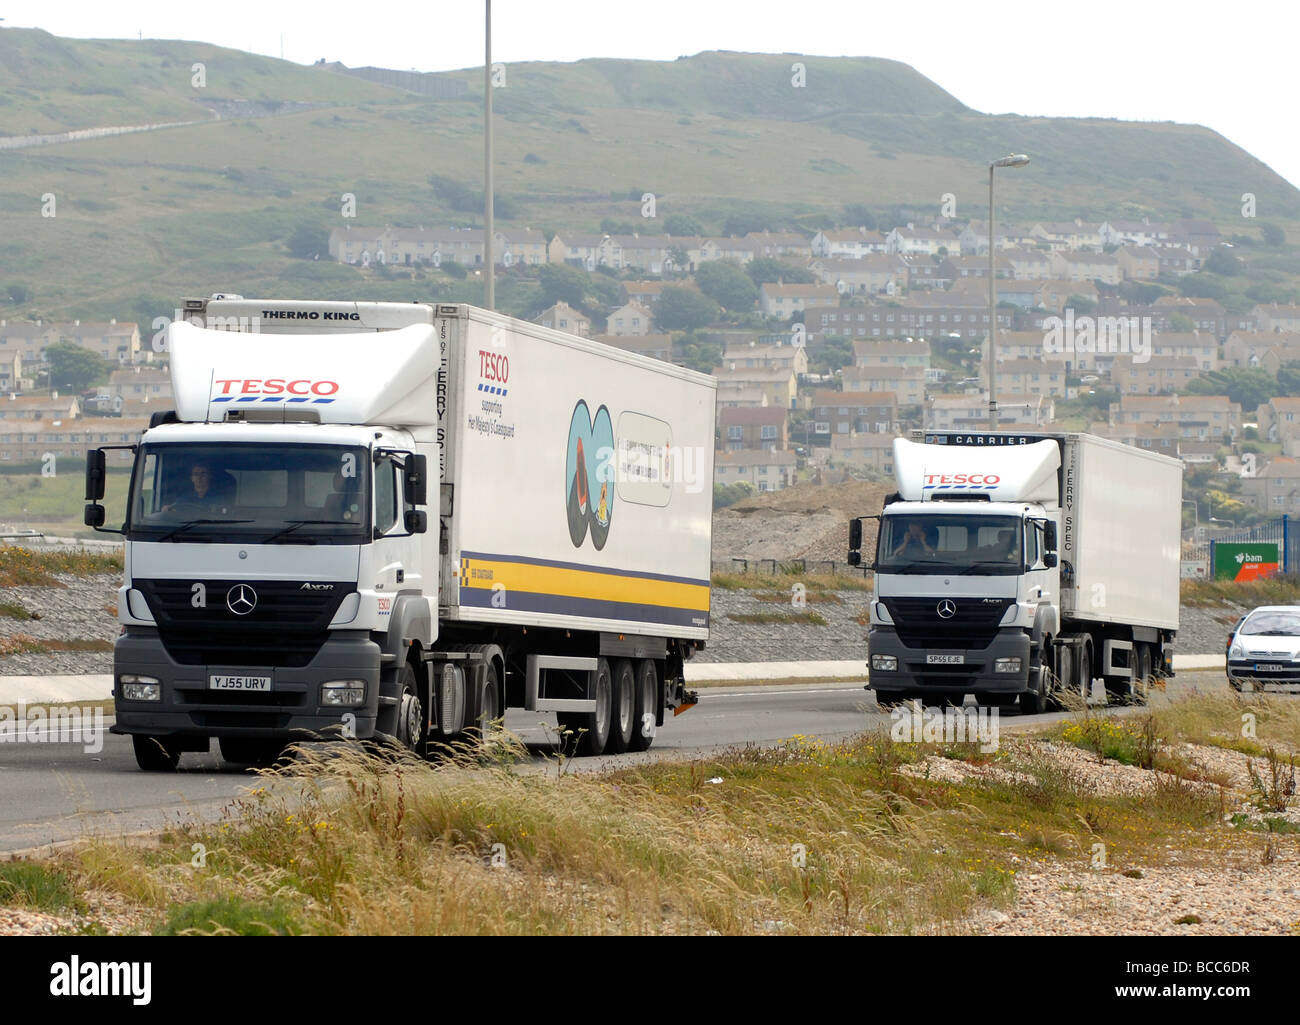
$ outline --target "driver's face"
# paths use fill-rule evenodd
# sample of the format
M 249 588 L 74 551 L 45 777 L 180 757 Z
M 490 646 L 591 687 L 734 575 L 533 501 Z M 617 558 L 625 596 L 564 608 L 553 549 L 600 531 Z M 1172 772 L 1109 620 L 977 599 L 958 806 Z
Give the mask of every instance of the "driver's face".
M 191 472 L 191 480 L 196 494 L 201 498 L 206 494 L 210 484 L 210 472 L 208 468 L 203 466 L 195 466 Z

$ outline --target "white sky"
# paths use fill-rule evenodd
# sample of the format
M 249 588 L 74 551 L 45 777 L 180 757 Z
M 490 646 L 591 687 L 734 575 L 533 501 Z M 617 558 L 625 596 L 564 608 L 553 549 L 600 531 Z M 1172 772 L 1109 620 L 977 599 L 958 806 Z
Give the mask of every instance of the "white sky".
M 698 0 L 495 0 L 493 58 L 505 62 L 612 57 L 668 60 L 706 50 L 876 56 L 907 62 L 973 109 L 987 112 L 1173 121 L 1207 125 L 1248 151 L 1300 186 L 1300 132 L 1295 131 L 1296 47 L 1300 40 L 1300 8 L 1287 0 L 1101 0 L 1062 4 L 1033 0 L 902 0 L 747 0 L 743 3 Z M 269 55 L 283 57 L 306 65 L 322 57 L 352 65 L 445 71 L 480 64 L 483 58 L 483 0 L 441 0 L 366 4 L 351 0 L 317 0 L 311 3 L 229 0 L 208 4 L 127 0 L 14 0 L 0 6 L 4 25 L 40 27 L 60 36 L 194 39 Z

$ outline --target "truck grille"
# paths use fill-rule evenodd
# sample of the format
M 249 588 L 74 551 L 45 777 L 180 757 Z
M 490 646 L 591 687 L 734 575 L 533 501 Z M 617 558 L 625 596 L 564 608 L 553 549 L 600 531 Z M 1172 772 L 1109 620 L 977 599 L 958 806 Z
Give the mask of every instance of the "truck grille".
M 881 598 L 893 620 L 898 635 L 905 647 L 921 649 L 956 649 L 979 650 L 986 648 L 995 639 L 1001 620 L 1013 599 L 952 598 L 934 597 Z M 949 618 L 940 617 L 938 607 L 944 601 L 952 601 L 956 612 Z
M 328 590 L 303 590 L 303 581 L 258 581 L 147 579 L 132 582 L 141 591 L 157 623 L 162 644 L 176 662 L 188 665 L 255 665 L 301 667 L 309 663 L 328 637 L 328 627 L 344 598 L 356 590 L 353 582 L 333 582 Z M 235 614 L 228 599 L 241 584 L 256 594 L 254 607 L 245 615 Z

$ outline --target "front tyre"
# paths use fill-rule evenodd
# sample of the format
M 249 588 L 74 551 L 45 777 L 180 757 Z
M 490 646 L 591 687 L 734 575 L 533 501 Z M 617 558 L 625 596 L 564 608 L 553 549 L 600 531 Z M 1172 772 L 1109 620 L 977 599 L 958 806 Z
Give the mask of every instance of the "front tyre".
M 398 714 L 396 738 L 400 744 L 422 756 L 426 753 L 427 730 L 425 714 L 417 685 L 416 673 L 412 665 L 407 661 L 398 673 L 398 682 L 401 688 L 401 696 Z
M 134 752 L 138 767 L 144 771 L 169 772 L 175 771 L 179 762 L 180 750 L 176 745 L 160 737 L 133 734 L 132 739 Z

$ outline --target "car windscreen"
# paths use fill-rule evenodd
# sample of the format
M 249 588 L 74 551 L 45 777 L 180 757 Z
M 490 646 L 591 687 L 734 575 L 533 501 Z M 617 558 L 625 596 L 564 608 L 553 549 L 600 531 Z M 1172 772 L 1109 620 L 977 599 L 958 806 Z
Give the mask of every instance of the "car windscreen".
M 265 542 L 357 544 L 364 540 L 369 526 L 369 454 L 363 447 L 272 443 L 145 444 L 138 453 L 133 477 L 126 536 L 141 541 Z
M 1262 610 L 1252 613 L 1242 625 L 1239 632 L 1245 635 L 1268 636 L 1300 636 L 1300 607 L 1294 611 L 1286 610 Z

